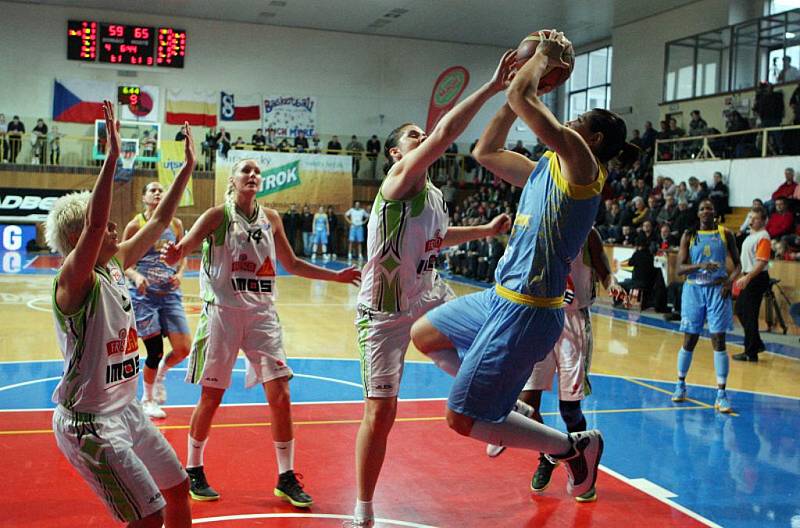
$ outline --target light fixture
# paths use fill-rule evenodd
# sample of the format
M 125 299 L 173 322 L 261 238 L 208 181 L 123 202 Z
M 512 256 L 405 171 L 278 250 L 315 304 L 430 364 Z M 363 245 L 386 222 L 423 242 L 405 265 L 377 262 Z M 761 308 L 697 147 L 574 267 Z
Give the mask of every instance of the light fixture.
M 786 32 L 785 34 L 785 38 L 788 39 L 792 39 L 796 37 L 797 36 L 795 33 L 791 32 Z

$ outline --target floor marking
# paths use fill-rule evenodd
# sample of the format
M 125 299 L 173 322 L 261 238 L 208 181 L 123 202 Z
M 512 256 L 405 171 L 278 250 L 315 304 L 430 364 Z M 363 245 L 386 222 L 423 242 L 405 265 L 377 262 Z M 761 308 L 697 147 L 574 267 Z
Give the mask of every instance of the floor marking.
M 4 386 L 0 386 L 0 392 L 20 387 L 50 381 L 59 380 L 63 377 L 60 374 L 59 376 L 44 378 L 36 379 Z
M 353 519 L 352 515 L 301 513 L 278 513 L 274 514 L 252 514 L 234 515 L 214 517 L 207 518 L 193 519 L 191 524 L 203 524 L 226 521 L 278 518 L 313 518 L 328 519 L 349 520 Z M 376 523 L 415 528 L 437 528 L 434 526 L 421 524 L 412 522 L 379 518 L 375 519 Z

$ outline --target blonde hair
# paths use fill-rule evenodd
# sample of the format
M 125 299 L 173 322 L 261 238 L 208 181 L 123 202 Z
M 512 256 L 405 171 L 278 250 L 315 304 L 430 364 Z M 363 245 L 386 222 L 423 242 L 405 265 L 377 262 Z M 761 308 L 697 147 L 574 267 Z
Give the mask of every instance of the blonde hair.
M 231 202 L 234 200 L 235 188 L 232 181 L 233 176 L 239 171 L 244 164 L 248 162 L 252 162 L 259 166 L 257 160 L 253 158 L 245 158 L 236 162 L 233 166 L 231 170 L 231 174 L 229 178 L 227 187 L 225 193 L 225 202 Z
M 81 232 L 84 227 L 86 214 L 91 196 L 91 191 L 71 193 L 58 198 L 51 209 L 45 223 L 45 236 L 46 242 L 51 249 L 66 257 L 74 248 L 69 239 L 72 234 Z

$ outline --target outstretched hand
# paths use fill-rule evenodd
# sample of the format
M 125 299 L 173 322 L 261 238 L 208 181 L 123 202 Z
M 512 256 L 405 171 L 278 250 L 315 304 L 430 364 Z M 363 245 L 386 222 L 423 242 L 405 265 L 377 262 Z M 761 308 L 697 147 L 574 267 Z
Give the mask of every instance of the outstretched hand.
M 115 117 L 114 107 L 112 102 L 108 100 L 104 100 L 103 105 L 103 110 L 105 122 L 107 142 L 106 145 L 107 149 L 106 154 L 115 158 L 119 157 L 121 150 L 121 142 L 119 133 L 120 123 Z
M 183 257 L 183 250 L 176 245 L 175 243 L 170 241 L 171 242 L 167 242 L 161 250 L 161 255 L 160 260 L 170 266 L 175 266 Z
M 504 213 L 496 217 L 489 223 L 489 227 L 493 235 L 497 235 L 502 234 L 508 232 L 511 227 L 511 218 L 508 214 Z
M 185 153 L 185 161 L 187 165 L 194 166 L 195 156 L 193 135 L 192 134 L 191 127 L 187 121 L 184 125 L 185 133 L 184 131 Z
M 508 86 L 516 73 L 516 50 L 508 50 L 503 55 L 490 81 L 493 90 L 497 92 L 505 90 Z
M 568 48 L 571 43 L 562 33 L 552 29 L 546 36 L 543 30 L 539 32 L 540 41 L 536 49 L 535 54 L 543 55 L 547 57 L 548 61 L 548 67 L 557 67 L 569 69 L 570 65 L 562 58 L 563 52 Z
M 338 272 L 337 273 L 336 281 L 338 282 L 351 284 L 355 286 L 359 286 L 361 282 L 361 271 L 354 266 L 350 266 Z

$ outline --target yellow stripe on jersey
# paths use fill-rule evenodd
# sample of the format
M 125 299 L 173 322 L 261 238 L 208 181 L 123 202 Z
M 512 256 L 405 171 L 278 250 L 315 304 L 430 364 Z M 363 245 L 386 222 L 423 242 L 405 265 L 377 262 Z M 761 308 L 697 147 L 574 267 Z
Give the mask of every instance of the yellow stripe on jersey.
M 561 308 L 564 304 L 564 295 L 556 297 L 536 297 L 520 293 L 507 288 L 497 283 L 495 286 L 496 293 L 501 297 L 514 303 L 539 308 Z
M 598 162 L 598 175 L 595 181 L 589 184 L 585 185 L 574 184 L 567 181 L 564 177 L 562 173 L 558 156 L 555 152 L 547 151 L 543 156 L 549 159 L 549 170 L 551 177 L 559 189 L 570 198 L 578 200 L 590 199 L 600 194 L 603 188 L 607 173 L 603 165 Z

